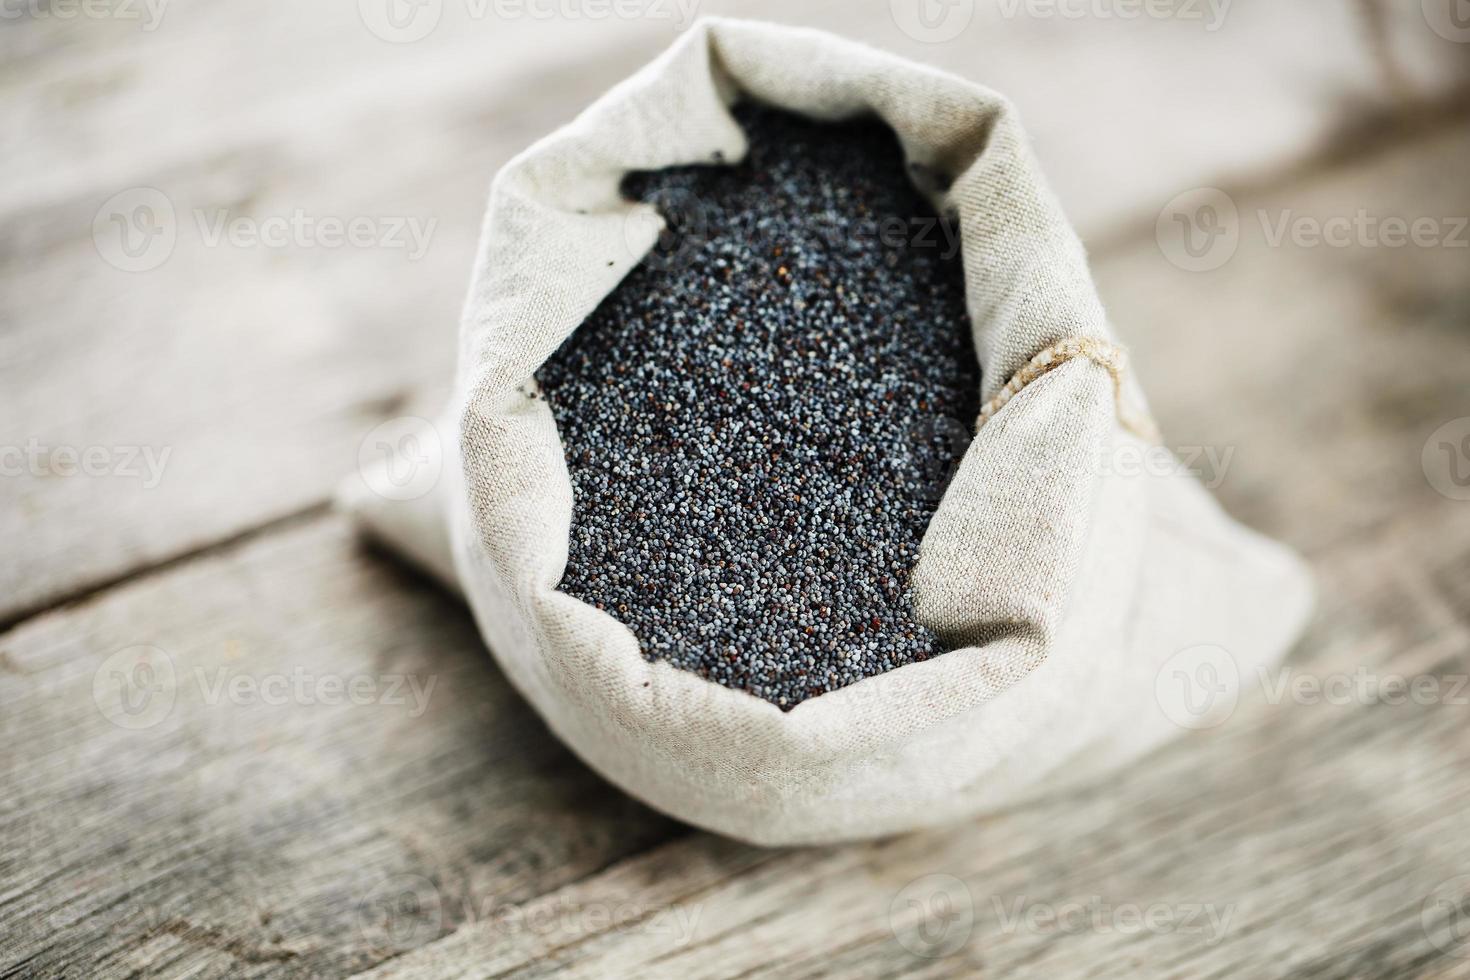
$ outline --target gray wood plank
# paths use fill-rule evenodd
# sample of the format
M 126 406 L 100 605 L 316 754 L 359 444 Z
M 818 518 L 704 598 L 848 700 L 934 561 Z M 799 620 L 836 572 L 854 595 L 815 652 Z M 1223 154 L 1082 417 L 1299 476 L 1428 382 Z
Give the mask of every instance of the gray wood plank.
M 1466 312 L 1470 307 L 1470 186 L 1458 177 L 1470 148 L 1463 114 L 1434 134 L 1374 156 L 1261 193 L 1233 191 L 1240 242 L 1232 255 L 1212 271 L 1185 271 L 1169 261 L 1178 241 L 1170 232 L 1162 249 L 1152 233 L 1094 263 L 1104 303 L 1126 342 L 1169 444 L 1196 458 L 1193 465 L 1233 512 L 1252 524 L 1310 550 L 1356 533 L 1398 510 L 1427 507 L 1443 498 L 1432 489 L 1420 460 L 1424 443 L 1440 425 L 1470 413 L 1466 390 L 1470 352 L 1465 343 Z M 1396 244 L 1390 221 L 1427 221 L 1429 247 Z M 1310 245 L 1312 229 L 1362 222 L 1363 232 L 1348 229 L 1349 246 Z M 1283 222 L 1290 231 L 1276 244 Z
M 21 179 L 0 188 L 0 384 L 0 448 L 26 451 L 19 471 L 0 480 L 0 533 L 25 542 L 0 571 L 0 625 L 167 560 L 322 504 L 373 426 L 397 414 L 433 412 L 449 381 L 457 315 L 489 175 L 511 155 L 590 101 L 672 40 L 679 22 L 667 17 L 622 20 L 474 16 L 485 4 L 445 3 L 442 23 L 417 44 L 389 44 L 366 30 L 356 6 L 176 0 L 156 25 L 116 18 L 25 16 L 0 33 L 0 150 Z M 886 5 L 709 2 L 698 13 L 737 13 L 824 26 L 963 73 L 1014 95 L 1067 209 L 1088 235 L 1103 238 L 1183 189 L 1222 175 L 1268 172 L 1394 97 L 1362 39 L 1362 26 L 1348 0 L 1232 6 L 1216 31 L 1192 19 L 1063 18 L 1046 5 L 958 7 L 964 28 L 939 44 L 903 30 Z M 373 242 L 404 220 L 434 228 L 421 257 L 402 247 L 328 247 L 314 234 L 277 249 L 211 238 L 218 211 L 237 219 L 369 219 Z M 174 213 L 175 243 L 159 267 L 130 273 L 107 264 L 92 238 L 100 211 L 104 246 L 117 259 L 110 214 L 128 215 L 133 198 L 107 203 L 139 186 L 162 191 Z M 71 454 L 90 454 L 90 476 Z
M 1288 673 L 1251 681 L 1236 712 L 1220 728 L 1188 733 L 1142 764 L 1080 791 L 1068 791 L 950 830 L 855 846 L 776 852 L 746 848 L 701 835 L 676 842 L 540 899 L 532 907 L 571 909 L 553 930 L 512 934 L 480 922 L 372 972 L 374 980 L 486 976 L 955 976 L 1401 976 L 1470 973 L 1470 947 L 1456 940 L 1434 905 L 1444 883 L 1470 871 L 1470 844 L 1461 831 L 1470 743 L 1464 724 L 1470 705 L 1470 623 L 1463 606 L 1448 605 L 1435 579 L 1464 578 L 1470 510 L 1442 501 L 1441 506 L 1319 555 L 1324 608 Z M 1362 665 L 1369 694 L 1352 703 L 1270 700 L 1282 679 L 1352 677 Z M 1437 704 L 1375 702 L 1372 683 L 1393 675 L 1438 679 Z M 629 903 L 657 909 L 661 916 L 613 928 L 594 923 L 586 911 Z
M 466 611 L 435 588 L 361 552 L 343 518 L 315 518 L 265 538 L 140 581 L 76 608 L 36 619 L 0 640 L 0 841 L 0 976 L 338 976 L 372 965 L 510 904 L 529 900 L 684 830 L 613 790 L 570 757 L 493 669 Z
M 433 413 L 446 392 L 452 370 L 454 328 L 490 176 L 532 133 L 497 93 L 478 106 L 502 120 L 490 138 L 462 103 L 436 115 L 433 151 L 421 141 L 402 143 L 392 115 L 364 127 L 360 117 L 313 136 L 279 133 L 206 160 L 128 174 L 112 186 L 146 183 L 166 189 L 178 217 L 178 242 L 160 267 L 135 274 L 106 265 L 91 239 L 92 215 L 112 190 L 89 191 L 6 217 L 0 295 L 0 384 L 7 392 L 0 445 L 37 448 L 36 459 L 1 481 L 7 533 L 28 540 L 6 564 L 0 619 L 323 502 L 337 479 L 355 466 L 358 446 L 375 424 L 402 413 Z M 297 246 L 280 249 L 209 244 L 209 228 L 221 208 L 233 216 L 369 218 L 385 236 L 399 219 L 433 228 L 427 251 L 415 260 L 407 249 Z M 518 103 L 539 120 L 559 98 L 582 98 L 623 73 L 623 66 L 607 65 L 578 76 L 586 90 L 536 86 L 545 97 Z M 57 450 L 103 452 L 96 475 L 68 471 Z

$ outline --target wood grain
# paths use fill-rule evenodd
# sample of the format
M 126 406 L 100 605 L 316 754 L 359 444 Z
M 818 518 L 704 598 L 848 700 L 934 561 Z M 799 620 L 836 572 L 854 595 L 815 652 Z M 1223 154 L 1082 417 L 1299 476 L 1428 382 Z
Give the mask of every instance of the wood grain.
M 528 900 L 684 830 L 612 790 L 570 757 L 494 670 L 465 611 L 432 587 L 360 552 L 344 519 L 314 519 L 234 550 L 141 581 L 67 612 L 40 618 L 5 636 L 0 648 L 0 783 L 5 789 L 0 831 L 0 976 L 342 976 L 445 933 L 501 904 Z M 128 649 L 150 646 L 152 672 L 133 685 Z M 129 715 L 117 698 L 125 687 L 142 710 Z M 427 889 L 435 901 L 414 912 L 412 900 Z
M 1443 423 L 1470 413 L 1466 384 L 1470 361 L 1465 332 L 1470 300 L 1470 185 L 1458 176 L 1470 149 L 1466 115 L 1448 121 L 1442 131 L 1362 161 L 1259 193 L 1235 193 L 1241 242 L 1232 257 L 1216 270 L 1190 273 L 1172 265 L 1152 234 L 1108 253 L 1096 266 L 1099 288 L 1164 429 L 1165 442 L 1195 456 L 1194 467 L 1233 512 L 1249 523 L 1309 551 L 1353 535 L 1401 510 L 1426 507 L 1442 499 L 1428 483 L 1420 459 L 1423 442 Z M 1350 231 L 1348 247 L 1271 241 L 1283 224 L 1309 232 L 1330 222 L 1358 222 L 1365 231 Z M 1386 220 L 1429 221 L 1440 237 L 1432 247 L 1373 245 Z
M 670 844 L 539 900 L 543 904 L 586 910 L 636 899 L 663 908 L 666 919 L 696 923 L 691 935 L 634 922 L 629 927 L 530 935 L 479 923 L 371 972 L 372 978 L 677 976 L 682 977 L 1097 976 L 1414 976 L 1470 974 L 1470 947 L 1455 943 L 1432 903 L 1443 883 L 1470 870 L 1470 844 L 1460 831 L 1470 744 L 1464 726 L 1470 696 L 1463 687 L 1452 702 L 1429 705 L 1268 703 L 1264 690 L 1255 689 L 1221 728 L 1187 734 L 1144 764 L 1100 782 L 951 830 L 865 845 L 779 853 L 755 851 L 701 835 Z M 1443 678 L 1445 697 L 1470 668 L 1470 628 L 1463 610 L 1416 619 L 1432 578 L 1464 567 L 1463 535 L 1470 532 L 1470 512 L 1448 506 L 1427 520 L 1401 520 L 1384 533 L 1322 556 L 1324 612 L 1292 674 L 1324 678 L 1368 664 L 1377 672 Z M 1405 576 L 1384 582 L 1383 564 L 1405 560 Z
M 162 483 L 30 473 L 0 480 L 0 530 L 11 543 L 0 584 L 0 658 L 0 977 L 956 976 L 1470 976 L 1451 906 L 1470 913 L 1465 832 L 1470 658 L 1470 504 L 1435 493 L 1420 461 L 1424 442 L 1440 423 L 1467 415 L 1467 249 L 1272 245 L 1265 230 L 1282 218 L 1455 218 L 1470 213 L 1464 116 L 1455 99 L 1467 47 L 1424 35 L 1416 4 L 1241 4 L 1214 34 L 1188 25 L 1007 18 L 988 5 L 955 41 L 928 46 L 900 34 L 882 4 L 749 5 L 750 12 L 823 24 L 989 82 L 1016 95 L 1064 201 L 1094 243 L 1099 284 L 1165 430 L 1234 513 L 1306 550 L 1319 574 L 1323 609 L 1287 674 L 1252 680 L 1227 724 L 1185 735 L 1141 766 L 946 831 L 856 846 L 766 852 L 690 830 L 635 803 L 590 773 L 553 739 L 492 665 L 464 608 L 359 544 L 321 504 L 372 425 L 395 414 L 432 411 L 448 380 L 455 318 L 490 172 L 669 41 L 667 24 L 478 22 L 451 4 L 443 27 L 418 45 L 390 46 L 362 32 L 352 6 L 178 2 L 151 35 L 124 23 L 33 19 L 0 31 L 0 147 L 25 180 L 0 188 L 0 445 L 141 446 L 172 451 Z M 102 262 L 89 230 L 100 202 L 135 183 L 163 188 L 180 210 L 436 218 L 430 250 L 415 262 L 394 249 L 209 248 L 191 230 L 158 270 L 128 275 Z M 1206 182 L 1223 187 L 1239 211 L 1240 246 L 1217 270 L 1190 273 L 1170 263 L 1153 222 L 1173 193 Z M 1269 695 L 1282 680 L 1354 677 L 1438 678 L 1436 700 L 1395 704 L 1394 688 L 1338 704 Z M 1293 162 L 1353 123 L 1350 151 Z

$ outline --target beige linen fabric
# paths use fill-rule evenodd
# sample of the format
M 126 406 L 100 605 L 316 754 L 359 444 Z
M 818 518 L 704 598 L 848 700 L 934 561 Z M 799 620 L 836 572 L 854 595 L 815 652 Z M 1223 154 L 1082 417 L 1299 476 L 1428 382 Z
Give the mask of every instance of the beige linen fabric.
M 827 120 L 876 112 L 901 138 L 917 185 L 961 222 L 968 306 L 988 400 L 1039 351 L 1067 338 L 1113 339 L 1078 241 L 1040 175 L 1011 108 L 999 95 L 960 79 L 817 32 L 714 19 L 692 28 L 662 57 L 507 165 L 495 180 L 462 326 L 457 405 L 441 426 L 448 460 L 432 497 L 391 503 L 357 489 L 350 502 L 374 532 L 459 584 L 497 661 L 561 739 L 608 779 L 660 810 L 722 833 L 766 844 L 813 843 L 888 834 L 949 821 L 1014 801 L 1048 775 L 1086 776 L 1135 757 L 1181 730 L 1183 702 L 1166 669 L 1175 653 L 1207 643 L 1223 649 L 1240 678 L 1280 655 L 1301 629 L 1312 601 L 1309 580 L 1294 554 L 1230 521 L 1193 479 L 1135 464 L 1147 445 L 1119 422 L 1120 411 L 1144 414 L 1141 394 L 1130 379 L 1117 395 L 1109 371 L 1087 359 L 1073 359 L 1026 384 L 978 430 L 926 533 L 912 581 L 918 613 L 954 651 L 806 701 L 790 712 L 642 656 L 635 636 L 612 617 L 555 589 L 566 563 L 573 499 L 552 412 L 535 393 L 533 373 L 655 243 L 660 223 L 649 207 L 623 201 L 618 186 L 625 171 L 742 158 L 746 141 L 726 108 L 743 96 Z M 442 542 L 447 521 L 453 572 Z

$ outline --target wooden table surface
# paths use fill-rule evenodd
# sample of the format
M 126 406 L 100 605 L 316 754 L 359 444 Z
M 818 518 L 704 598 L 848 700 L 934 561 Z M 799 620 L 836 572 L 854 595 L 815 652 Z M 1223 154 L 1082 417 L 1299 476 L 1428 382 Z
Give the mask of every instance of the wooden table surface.
M 421 40 L 387 39 L 378 4 L 123 0 L 87 7 L 54 2 L 4 7 L 0 84 L 0 422 L 0 977 L 925 976 L 1470 976 L 1470 179 L 1470 37 L 1450 0 L 1184 3 L 1138 18 L 1117 2 L 954 4 L 954 36 L 927 39 L 887 1 L 646 3 L 643 17 L 595 19 L 578 4 L 429 3 L 441 19 Z M 393 416 L 431 413 L 448 390 L 457 315 L 489 179 L 498 166 L 669 43 L 694 7 L 833 28 L 1002 89 L 1019 105 L 1054 185 L 1090 247 L 1101 291 L 1167 436 L 1237 517 L 1302 549 L 1318 576 L 1320 612 L 1283 671 L 1251 681 L 1225 723 L 1188 733 L 1129 770 L 943 831 L 842 847 L 763 851 L 690 829 L 615 791 L 563 748 L 505 682 L 457 601 L 359 541 L 328 501 L 370 429 Z M 1226 195 L 1239 243 L 1196 272 L 1170 237 L 1175 196 L 1203 186 Z M 166 229 L 165 251 L 119 250 L 118 211 L 140 237 Z M 322 220 L 367 220 L 369 244 L 331 244 Z M 249 236 L 298 215 L 316 224 L 267 242 Z M 424 249 L 393 244 L 391 227 L 425 229 Z

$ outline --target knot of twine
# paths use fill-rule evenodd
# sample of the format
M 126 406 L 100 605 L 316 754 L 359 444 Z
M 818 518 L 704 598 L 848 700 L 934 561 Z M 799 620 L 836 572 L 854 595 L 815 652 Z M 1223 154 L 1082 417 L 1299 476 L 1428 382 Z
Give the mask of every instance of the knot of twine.
M 1106 369 L 1112 379 L 1118 420 L 1124 427 L 1146 441 L 1157 442 L 1161 439 L 1156 425 L 1146 413 L 1136 411 L 1128 405 L 1124 389 L 1127 356 L 1124 348 L 1107 341 L 1086 337 L 1075 337 L 1062 340 L 1044 349 L 1014 374 L 1000 390 L 981 408 L 976 425 L 976 432 L 1016 395 L 1033 381 L 1070 360 L 1080 357 L 1091 361 Z

